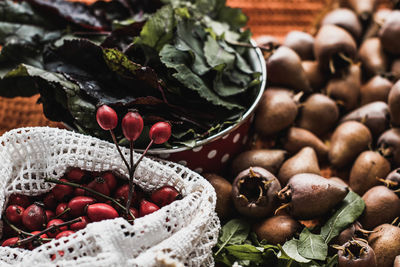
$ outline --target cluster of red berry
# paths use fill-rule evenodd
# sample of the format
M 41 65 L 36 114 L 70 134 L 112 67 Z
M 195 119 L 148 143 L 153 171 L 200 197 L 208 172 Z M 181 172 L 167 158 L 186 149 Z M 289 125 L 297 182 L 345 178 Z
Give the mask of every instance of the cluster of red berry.
M 64 178 L 59 180 L 53 179 L 46 179 L 57 184 L 49 193 L 40 196 L 30 197 L 23 195 L 11 195 L 6 210 L 2 217 L 5 223 L 3 230 L 3 238 L 8 238 L 2 242 L 2 246 L 11 246 L 32 249 L 50 240 L 68 236 L 79 230 L 84 228 L 90 223 L 118 217 L 123 217 L 131 222 L 136 218 L 150 214 L 180 198 L 180 193 L 174 188 L 170 186 L 164 186 L 153 192 L 147 193 L 140 188 L 136 186 L 129 209 L 125 207 L 129 196 L 129 185 L 123 179 L 117 179 L 113 172 L 90 173 L 77 168 L 73 168 L 67 172 Z

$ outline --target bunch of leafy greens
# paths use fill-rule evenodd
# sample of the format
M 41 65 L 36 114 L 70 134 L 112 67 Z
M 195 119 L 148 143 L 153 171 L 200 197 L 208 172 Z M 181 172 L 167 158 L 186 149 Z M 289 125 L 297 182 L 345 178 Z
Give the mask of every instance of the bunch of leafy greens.
M 235 262 L 242 266 L 274 266 L 329 267 L 337 265 L 337 256 L 335 253 L 328 255 L 328 247 L 334 239 L 337 236 L 360 216 L 365 208 L 365 204 L 361 197 L 354 192 L 350 191 L 338 208 L 322 226 L 314 229 L 304 228 L 299 236 L 287 241 L 281 246 L 268 244 L 268 240 L 258 241 L 254 232 L 251 232 L 251 226 L 246 220 L 240 219 L 234 219 L 226 223 L 222 228 L 217 245 L 214 252 L 214 258 L 216 262 L 223 263 L 228 266 L 232 266 Z
M 32 95 L 38 93 L 46 116 L 53 121 L 63 121 L 81 132 L 104 138 L 108 135 L 100 129 L 95 120 L 96 108 L 104 103 L 114 108 L 121 117 L 130 109 L 137 109 L 145 120 L 145 129 L 138 143 L 145 143 L 149 126 L 157 121 L 169 121 L 172 126 L 172 137 L 168 145 L 182 145 L 193 146 L 195 141 L 213 134 L 239 121 L 256 97 L 260 74 L 251 69 L 248 59 L 249 49 L 236 44 L 250 42 L 250 31 L 240 31 L 247 21 L 246 16 L 238 9 L 227 7 L 224 0 L 166 0 L 162 3 L 157 0 L 116 0 L 108 2 L 99 1 L 89 6 L 62 0 L 50 1 L 38 0 L 16 3 L 7 0 L 0 3 L 0 44 L 2 48 L 0 55 L 0 95 L 8 97 Z M 124 143 L 121 132 L 117 132 L 120 142 Z

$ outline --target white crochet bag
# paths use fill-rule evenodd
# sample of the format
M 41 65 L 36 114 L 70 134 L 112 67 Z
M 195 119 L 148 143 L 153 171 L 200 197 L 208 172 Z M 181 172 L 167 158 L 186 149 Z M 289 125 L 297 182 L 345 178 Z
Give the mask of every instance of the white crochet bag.
M 133 226 L 121 218 L 92 223 L 83 229 L 70 236 L 49 242 L 31 251 L 17 248 L 0 247 L 0 266 L 152 266 L 214 266 L 211 249 L 217 242 L 220 224 L 215 212 L 216 195 L 212 186 L 198 174 L 178 164 L 144 158 L 136 172 L 135 183 L 145 190 L 154 190 L 164 185 L 174 186 L 184 195 L 183 199 L 174 202 L 147 216 L 136 219 Z M 33 127 L 12 130 L 0 137 L 0 210 L 4 210 L 9 196 L 14 193 L 29 195 L 39 195 L 49 191 L 56 185 L 44 182 L 43 177 L 61 178 L 69 167 L 77 167 L 90 171 L 100 171 L 111 170 L 126 178 L 128 173 L 113 144 L 88 136 L 54 128 L 42 127 Z M 128 149 L 122 149 L 128 158 Z M 61 250 L 64 256 L 59 256 Z M 139 154 L 135 154 L 136 160 Z

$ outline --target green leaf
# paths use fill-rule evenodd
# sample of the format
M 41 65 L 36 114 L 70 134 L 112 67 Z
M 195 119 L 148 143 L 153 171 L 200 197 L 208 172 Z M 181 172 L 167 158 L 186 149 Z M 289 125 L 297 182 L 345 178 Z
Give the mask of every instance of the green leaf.
M 299 254 L 305 258 L 310 259 L 321 260 L 325 260 L 327 256 L 328 252 L 328 247 L 324 240 L 322 236 L 311 233 L 307 228 L 303 228 L 305 229 L 301 232 L 298 244 L 298 250 Z
M 263 251 L 265 250 L 256 247 L 252 245 L 245 244 L 243 245 L 235 245 L 227 246 L 226 249 L 228 253 L 236 258 L 236 259 L 241 260 L 249 260 L 255 263 L 262 263 L 263 261 Z
M 356 220 L 363 212 L 365 208 L 365 204 L 362 198 L 352 191 L 349 192 L 343 201 L 341 206 L 334 214 L 325 224 L 321 229 L 321 235 L 327 244 L 334 238 L 339 235 L 342 230 L 343 230 Z
M 174 69 L 177 72 L 172 75 L 177 80 L 188 88 L 193 90 L 197 92 L 200 96 L 215 105 L 224 107 L 228 109 L 244 109 L 241 105 L 235 103 L 221 98 L 209 88 L 201 78 L 191 71 L 187 65 L 188 57 L 188 53 L 180 51 L 171 45 L 165 45 L 161 52 L 160 51 L 161 61 L 164 63 L 166 67 Z
M 154 14 L 150 18 L 143 27 L 139 37 L 135 39 L 134 44 L 140 44 L 145 45 L 155 49 L 156 51 L 160 51 L 164 45 L 170 42 L 173 37 L 173 33 L 175 25 L 174 11 L 170 5 L 166 5 L 161 8 Z
M 228 222 L 222 227 L 217 246 L 219 247 L 219 250 L 214 254 L 218 255 L 221 250 L 227 245 L 241 245 L 247 238 L 249 234 L 250 230 L 250 225 L 246 221 L 238 219 L 234 219 Z
M 311 260 L 305 258 L 299 254 L 298 250 L 298 246 L 299 240 L 295 239 L 292 239 L 288 241 L 280 248 L 280 251 L 278 255 L 278 258 L 283 259 L 293 260 L 300 263 L 307 263 L 311 261 Z
M 218 16 L 218 20 L 226 22 L 234 29 L 237 30 L 245 26 L 248 20 L 247 16 L 244 14 L 240 8 L 232 8 L 227 6 L 223 6 L 219 12 Z
M 204 54 L 208 64 L 213 68 L 219 65 L 224 64 L 226 69 L 230 69 L 233 67 L 235 60 L 235 55 L 227 52 L 224 48 L 220 46 L 218 42 L 209 35 L 205 44 L 204 49 Z

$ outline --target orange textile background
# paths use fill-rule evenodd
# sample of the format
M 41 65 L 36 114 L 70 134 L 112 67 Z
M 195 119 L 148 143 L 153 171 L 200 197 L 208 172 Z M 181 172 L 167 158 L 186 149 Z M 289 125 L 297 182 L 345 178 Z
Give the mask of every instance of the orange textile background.
M 242 8 L 244 12 L 249 18 L 249 26 L 255 36 L 263 34 L 270 34 L 282 39 L 286 33 L 292 30 L 309 30 L 321 12 L 332 0 L 226 0 L 229 6 Z M 42 105 L 36 104 L 38 96 L 28 98 L 19 98 L 9 99 L 0 97 L 0 135 L 11 129 L 28 126 L 57 126 L 57 124 L 46 119 L 42 112 Z M 380 6 L 389 6 L 390 0 L 380 0 Z M 95 1 L 93 0 L 86 0 L 87 3 Z

